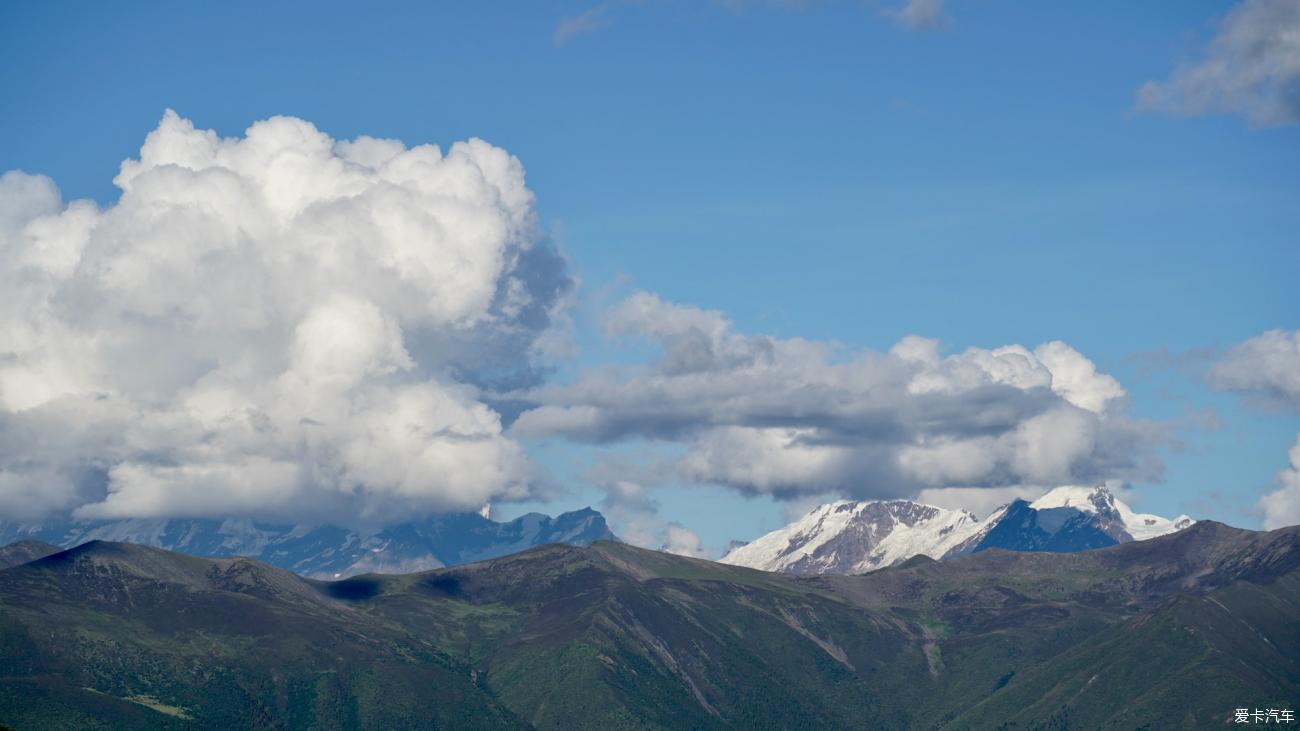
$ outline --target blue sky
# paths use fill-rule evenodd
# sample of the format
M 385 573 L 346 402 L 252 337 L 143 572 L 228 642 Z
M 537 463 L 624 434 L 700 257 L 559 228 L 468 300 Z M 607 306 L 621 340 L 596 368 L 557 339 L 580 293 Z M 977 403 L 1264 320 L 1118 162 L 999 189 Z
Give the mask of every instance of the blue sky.
M 912 30 L 886 18 L 885 5 L 827 1 L 796 10 L 758 2 L 740 9 L 686 0 L 606 5 L 600 27 L 557 44 L 557 26 L 592 9 L 591 3 L 385 4 L 361 10 L 341 4 L 6 4 L 0 12 L 0 169 L 49 175 L 67 198 L 117 199 L 111 180 L 168 108 L 227 137 L 272 114 L 300 116 L 337 139 L 366 135 L 445 145 L 476 135 L 520 158 L 545 231 L 580 280 L 574 311 L 576 353 L 556 364 L 559 383 L 601 364 L 637 362 L 645 350 L 606 340 L 598 325 L 609 306 L 636 290 L 724 314 L 739 332 L 826 341 L 883 351 L 909 333 L 940 340 L 945 353 L 1062 339 L 1124 385 L 1134 417 L 1173 422 L 1181 448 L 1161 447 L 1164 481 L 1134 484 L 1136 508 L 1258 527 L 1255 500 L 1271 489 L 1300 428 L 1300 417 L 1286 409 L 1261 409 L 1204 385 L 1203 374 L 1216 355 L 1264 330 L 1300 328 L 1300 132 L 1295 125 L 1254 126 L 1240 114 L 1172 115 L 1138 110 L 1137 89 L 1195 61 L 1234 2 L 1039 4 L 949 1 L 941 30 Z M 728 488 L 669 480 L 652 492 L 663 519 L 683 523 L 713 548 L 781 525 L 783 506 L 769 498 L 744 499 Z M 506 515 L 537 507 L 549 512 L 599 502 L 603 494 L 582 478 L 599 454 L 676 448 L 636 442 L 597 447 L 551 440 L 528 447 L 571 490 L 549 502 L 505 505 Z

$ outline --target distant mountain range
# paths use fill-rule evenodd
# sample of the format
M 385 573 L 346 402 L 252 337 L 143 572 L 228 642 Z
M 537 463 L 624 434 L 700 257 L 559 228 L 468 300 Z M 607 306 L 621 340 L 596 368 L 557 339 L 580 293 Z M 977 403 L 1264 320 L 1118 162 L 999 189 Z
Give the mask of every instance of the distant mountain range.
M 140 544 L 207 557 L 247 556 L 310 578 L 339 579 L 366 573 L 409 573 L 484 560 L 551 543 L 585 546 L 597 540 L 617 540 L 600 513 L 589 508 L 552 517 L 533 512 L 508 522 L 497 522 L 477 513 L 445 514 L 365 533 L 332 525 L 275 524 L 245 519 L 132 519 L 109 521 L 0 522 L 0 543 L 38 541 L 63 549 L 94 540 Z M 734 545 L 720 561 L 762 570 L 804 574 L 860 573 L 898 564 L 920 555 L 942 560 L 995 547 L 1025 551 L 1073 552 L 1155 537 L 1187 527 L 1195 521 L 1183 515 L 1174 520 L 1136 513 L 1103 486 L 1091 488 L 1061 487 L 1030 503 L 1018 499 L 982 520 L 970 513 L 907 501 L 839 501 L 820 506 L 793 523 L 747 544 Z
M 97 541 L 0 570 L 0 725 L 21 729 L 335 728 L 340 729 L 1052 729 L 1217 728 L 1230 725 L 1236 708 L 1300 710 L 1300 526 L 1260 534 L 1205 521 L 1170 535 L 1076 554 L 991 550 L 939 562 L 916 557 L 902 565 L 861 575 L 800 576 L 768 573 L 599 541 L 586 548 L 552 545 L 484 562 L 414 574 L 316 582 L 248 558 L 206 559 L 130 544 Z M 17 558 L 45 550 L 32 544 L 0 554 Z
M 1152 538 L 1186 528 L 1196 522 L 1185 515 L 1172 520 L 1135 512 L 1103 486 L 1091 487 L 1058 487 L 1031 503 L 1020 499 L 1002 507 L 982 521 L 968 511 L 946 509 L 905 500 L 885 501 L 839 501 L 819 506 L 795 522 L 748 543 L 731 548 L 720 562 L 763 570 L 802 574 L 861 573 L 902 563 L 916 556 L 945 559 L 996 548 L 1024 551 L 1074 552 Z
M 134 519 L 111 521 L 56 521 L 34 524 L 0 523 L 0 544 L 22 540 L 39 541 L 66 549 L 94 540 L 132 543 L 202 556 L 245 556 L 313 578 L 334 579 L 365 573 L 406 573 L 494 558 L 553 542 L 583 546 L 597 540 L 617 540 L 600 513 L 587 507 L 554 518 L 533 512 L 507 522 L 497 522 L 477 513 L 437 515 L 419 521 L 390 526 L 373 532 L 359 532 L 331 525 L 283 525 L 246 520 L 178 519 Z

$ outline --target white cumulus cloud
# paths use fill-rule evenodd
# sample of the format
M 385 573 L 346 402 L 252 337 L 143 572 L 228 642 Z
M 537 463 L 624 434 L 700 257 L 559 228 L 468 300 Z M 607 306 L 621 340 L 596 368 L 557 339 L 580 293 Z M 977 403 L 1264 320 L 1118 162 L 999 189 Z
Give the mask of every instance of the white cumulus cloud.
M 1300 434 L 1288 453 L 1289 467 L 1279 472 L 1276 479 L 1281 488 L 1260 498 L 1258 505 L 1264 514 L 1264 528 L 1268 530 L 1300 524 Z
M 1210 367 L 1208 377 L 1210 384 L 1222 390 L 1242 393 L 1250 401 L 1269 409 L 1300 412 L 1300 331 L 1270 330 L 1240 342 Z M 1272 529 L 1300 523 L 1300 435 L 1288 453 L 1290 466 L 1277 474 L 1276 480 L 1280 488 L 1261 497 L 1257 504 L 1264 516 L 1264 528 Z
M 278 117 L 255 123 L 239 138 L 222 138 L 169 111 L 115 180 L 121 198 L 104 209 L 89 201 L 64 202 L 50 179 L 13 171 L 0 181 L 0 430 L 0 513 L 21 518 L 68 510 L 82 517 L 241 514 L 380 521 L 420 511 L 476 509 L 487 501 L 528 497 L 534 491 L 536 471 L 486 402 L 492 385 L 514 388 L 537 383 L 536 348 L 560 314 L 572 285 L 561 258 L 539 238 L 533 200 L 519 160 L 477 138 L 441 149 L 367 137 L 338 142 L 300 118 Z
M 665 530 L 665 541 L 661 549 L 666 552 L 678 555 L 699 558 L 708 558 L 708 553 L 704 548 L 698 535 L 680 524 L 674 522 L 668 524 Z

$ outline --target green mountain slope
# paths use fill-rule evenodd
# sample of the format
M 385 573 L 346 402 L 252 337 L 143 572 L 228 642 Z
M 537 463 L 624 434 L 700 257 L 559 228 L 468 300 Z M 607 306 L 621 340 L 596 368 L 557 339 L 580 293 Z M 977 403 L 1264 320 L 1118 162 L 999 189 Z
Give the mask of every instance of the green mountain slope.
M 1047 718 L 1049 728 L 1207 728 L 1222 724 L 1233 708 L 1296 708 L 1300 696 L 1300 579 L 1293 573 L 1265 587 L 1241 581 L 1203 596 L 1180 596 L 1158 610 L 1112 627 L 1093 639 L 1017 677 L 1002 690 L 960 716 L 953 728 L 1041 728 Z
M 945 562 L 918 562 L 861 576 L 791 577 L 601 542 L 586 548 L 549 546 L 486 562 L 420 574 L 359 577 L 336 583 L 313 582 L 247 559 L 201 559 L 125 544 L 95 543 L 0 571 L 0 723 L 20 728 L 514 728 L 578 729 L 779 728 L 1199 728 L 1229 720 L 1235 707 L 1299 708 L 1300 697 L 1300 528 L 1256 534 L 1206 522 L 1165 538 L 1079 554 L 1023 554 L 995 550 Z
M 396 728 L 508 728 L 522 726 L 510 712 L 470 680 L 470 670 L 430 642 L 343 605 L 296 575 L 245 559 L 202 559 L 134 545 L 96 542 L 0 572 L 0 722 L 19 728 L 255 727 Z

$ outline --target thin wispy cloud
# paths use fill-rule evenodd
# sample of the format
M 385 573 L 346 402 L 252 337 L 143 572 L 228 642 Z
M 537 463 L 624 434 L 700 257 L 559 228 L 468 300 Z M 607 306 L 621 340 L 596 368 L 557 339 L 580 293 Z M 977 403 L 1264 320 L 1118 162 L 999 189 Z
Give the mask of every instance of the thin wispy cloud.
M 905 27 L 914 30 L 935 30 L 945 28 L 949 22 L 943 7 L 943 0 L 908 0 L 903 6 L 896 8 L 889 8 L 884 11 L 886 15 Z
M 769 7 L 793 10 L 801 10 L 810 8 L 817 4 L 819 0 L 715 0 L 716 4 L 737 13 L 744 12 L 756 7 Z
M 603 3 L 592 7 L 577 15 L 563 19 L 557 25 L 552 36 L 552 43 L 557 48 L 566 46 L 576 38 L 582 35 L 594 33 L 608 26 L 610 22 L 608 18 L 609 4 Z
M 644 4 L 637 0 L 628 0 L 624 2 L 604 2 L 593 6 L 576 15 L 564 18 L 558 22 L 552 34 L 552 44 L 558 48 L 566 46 L 581 36 L 596 33 L 613 25 L 613 15 L 619 6 Z M 880 14 L 906 28 L 913 30 L 931 30 L 940 29 L 948 25 L 949 19 L 944 11 L 943 0 L 907 0 L 900 6 L 886 6 L 879 9 Z M 746 13 L 754 9 L 767 8 L 789 11 L 800 11 L 812 9 L 819 4 L 816 0 L 713 0 L 713 4 L 736 14 Z

